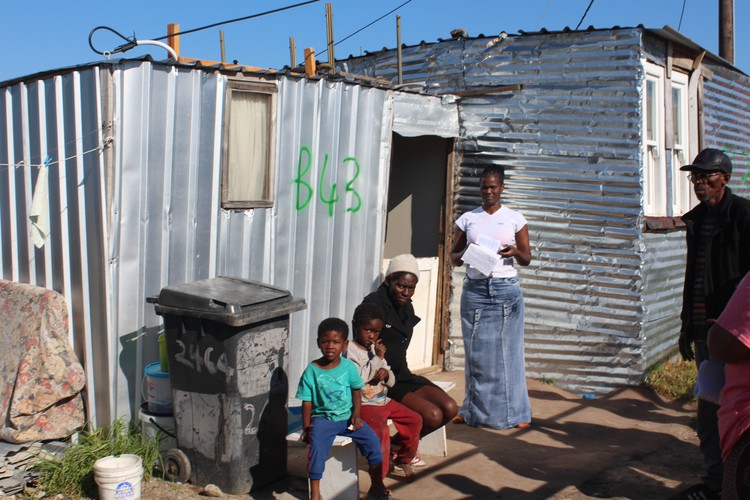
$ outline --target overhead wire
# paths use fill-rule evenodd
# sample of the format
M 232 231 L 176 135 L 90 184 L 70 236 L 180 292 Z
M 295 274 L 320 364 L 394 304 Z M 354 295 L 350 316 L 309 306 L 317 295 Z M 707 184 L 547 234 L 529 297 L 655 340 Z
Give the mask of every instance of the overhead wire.
M 392 14 L 413 1 L 414 0 L 406 0 L 406 1 L 384 14 L 360 28 L 339 40 L 334 42 L 333 46 L 335 46 L 349 39 L 380 21 L 388 16 Z M 322 55 L 327 53 L 328 49 L 327 48 L 321 52 L 316 55 Z M 311 55 L 307 55 L 305 59 L 306 60 Z
M 133 48 L 139 44 L 134 34 L 132 37 L 127 37 L 107 26 L 97 26 L 89 33 L 89 46 L 95 52 L 101 55 L 106 55 L 124 52 Z M 199 31 L 215 27 L 233 23 L 263 16 L 318 2 L 321 0 L 308 0 L 303 2 L 274 9 L 251 15 L 210 24 L 200 27 L 166 35 L 162 37 L 147 39 L 153 41 L 158 41 L 172 37 L 189 34 Z M 105 29 L 115 34 L 127 42 L 119 46 L 109 52 L 100 51 L 95 48 L 93 44 L 92 38 L 95 32 L 102 29 Z
M 107 26 L 97 26 L 90 31 L 88 39 L 89 45 L 92 50 L 99 55 L 103 55 L 127 51 L 131 48 L 136 46 L 135 36 L 131 37 L 127 37 L 115 30 Z M 93 44 L 93 36 L 95 32 L 101 30 L 108 30 L 126 41 L 126 43 L 116 48 L 110 52 L 100 51 L 95 48 Z
M 350 34 L 338 41 L 334 43 L 334 46 L 339 44 L 354 36 L 364 30 L 375 24 L 386 17 L 400 9 L 414 0 L 407 0 L 400 5 L 359 29 Z
M 589 11 L 595 0 L 591 0 L 589 4 L 579 22 L 577 26 L 576 25 L 576 30 L 578 30 L 585 18 Z
M 552 2 L 552 0 L 548 0 L 547 4 L 542 13 L 542 14 L 537 23 L 540 27 L 541 26 L 543 25 L 543 21 L 547 14 L 549 10 L 549 8 Z
M 271 10 L 256 14 L 234 19 L 215 23 L 197 28 L 192 29 L 166 35 L 162 37 L 151 39 L 157 41 L 176 36 L 190 34 L 195 32 L 220 26 L 232 23 L 251 19 L 283 11 L 302 6 L 320 1 L 321 0 L 310 0 L 303 2 Z
M 683 3 L 679 20 L 678 27 L 678 31 L 680 30 L 683 19 L 686 3 L 687 0 L 683 0 Z
M 97 26 L 89 33 L 89 46 L 96 53 L 107 56 L 118 53 L 125 52 L 139 45 L 139 42 L 135 35 L 128 37 L 107 26 Z M 185 35 L 220 26 L 263 16 L 318 2 L 319 0 L 309 0 L 299 3 L 251 15 L 210 24 L 200 27 L 169 34 L 161 37 L 148 39 L 156 42 L 180 35 Z M 95 48 L 93 44 L 93 36 L 97 30 L 108 30 L 124 40 L 126 43 L 116 47 L 111 51 L 100 51 Z M 401 4 L 339 40 L 334 42 L 334 46 L 338 45 L 351 38 L 380 21 L 412 2 L 414 0 L 406 0 Z M 327 48 L 317 55 L 321 55 L 327 53 Z

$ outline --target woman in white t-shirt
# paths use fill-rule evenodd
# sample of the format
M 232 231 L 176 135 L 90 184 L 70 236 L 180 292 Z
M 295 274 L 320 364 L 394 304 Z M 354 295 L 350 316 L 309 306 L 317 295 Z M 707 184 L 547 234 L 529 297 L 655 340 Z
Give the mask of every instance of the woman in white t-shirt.
M 465 355 L 465 398 L 459 413 L 453 422 L 500 429 L 529 427 L 531 420 L 531 409 L 526 385 L 523 336 L 524 306 L 515 264 L 527 266 L 531 260 L 527 222 L 521 213 L 500 204 L 501 193 L 504 189 L 504 171 L 502 167 L 492 166 L 483 171 L 480 178 L 481 207 L 464 214 L 455 222 L 451 258 L 453 265 L 467 264 L 461 302 L 462 331 Z

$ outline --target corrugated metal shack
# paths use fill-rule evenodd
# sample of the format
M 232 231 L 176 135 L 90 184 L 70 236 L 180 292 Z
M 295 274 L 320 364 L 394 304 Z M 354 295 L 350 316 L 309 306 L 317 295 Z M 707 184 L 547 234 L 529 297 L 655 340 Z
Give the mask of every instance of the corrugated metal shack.
M 246 71 L 226 67 L 160 63 L 147 58 L 105 61 L 33 75 L 0 84 L 0 277 L 58 290 L 66 297 L 70 310 L 71 341 L 87 372 L 87 417 L 98 425 L 106 425 L 119 415 L 138 417 L 144 365 L 158 360 L 157 338 L 162 322 L 145 298 L 158 295 L 163 286 L 223 275 L 250 279 L 285 288 L 306 301 L 308 308 L 291 316 L 290 390 L 294 390 L 301 371 L 317 351 L 315 340 L 317 322 L 328 316 L 350 318 L 355 306 L 376 285 L 382 264 L 389 171 L 394 136 L 456 137 L 458 133 L 456 104 L 450 99 L 377 88 L 361 80 Z M 249 117 L 252 139 L 263 145 L 255 152 L 262 168 L 249 179 L 266 178 L 266 182 L 243 193 L 230 160 L 239 145 L 252 142 L 241 130 L 243 109 Z M 229 109 L 234 109 L 240 139 L 232 143 Z M 37 182 L 43 172 L 49 183 Z M 252 128 L 257 121 L 269 126 Z
M 458 168 L 453 218 L 480 204 L 477 175 L 488 164 L 506 165 L 505 201 L 528 217 L 534 262 L 520 271 L 526 302 L 526 350 L 528 374 L 583 393 L 603 393 L 621 385 L 639 384 L 647 369 L 676 350 L 685 256 L 684 233 L 678 217 L 697 202 L 684 173 L 677 171 L 704 147 L 719 147 L 732 156 L 735 171 L 730 184 L 735 193 L 748 197 L 750 165 L 750 78 L 670 28 L 655 30 L 638 27 L 570 31 L 470 37 L 462 30 L 453 30 L 451 39 L 401 48 L 402 83 L 422 86 L 429 92 L 458 94 L 461 135 L 457 144 Z M 348 71 L 398 82 L 399 56 L 395 48 L 341 61 Z M 446 360 L 449 367 L 463 368 L 459 312 L 462 271 L 453 270 L 450 333 L 454 346 Z

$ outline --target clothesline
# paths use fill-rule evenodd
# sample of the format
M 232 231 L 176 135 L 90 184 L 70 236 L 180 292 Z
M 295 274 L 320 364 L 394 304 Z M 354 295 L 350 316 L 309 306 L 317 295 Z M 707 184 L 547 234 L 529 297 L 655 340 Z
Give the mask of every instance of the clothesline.
M 82 156 L 97 150 L 102 150 L 108 147 L 113 140 L 111 137 L 107 137 L 104 141 L 103 145 L 101 144 L 96 147 L 75 155 L 70 156 L 66 158 L 49 162 L 47 165 L 53 165 L 61 162 L 70 160 L 79 156 Z M 72 144 L 81 143 L 87 138 L 94 134 L 101 133 L 102 129 L 96 129 L 80 137 L 71 140 L 63 144 L 62 147 L 66 147 Z M 4 171 L 7 167 L 22 168 L 26 166 L 25 160 L 21 160 L 14 163 L 0 163 L 0 171 Z M 31 163 L 29 166 L 33 168 L 40 168 L 45 164 L 45 160 L 50 155 L 43 155 L 41 163 Z
M 87 154 L 94 152 L 100 152 L 106 149 L 111 140 L 105 143 L 105 145 L 96 147 L 75 155 L 70 156 L 59 160 L 51 161 L 45 161 L 50 157 L 46 157 L 42 163 L 29 165 L 30 167 L 39 169 L 44 166 L 50 167 L 49 166 L 61 163 L 78 157 L 82 157 Z M 0 172 L 4 172 L 8 167 L 21 168 L 25 166 L 25 162 L 23 160 L 14 164 L 0 164 Z
M 53 161 L 49 161 L 46 165 L 50 166 L 56 164 L 70 160 L 75 158 L 80 157 L 95 151 L 103 151 L 107 147 L 107 143 L 103 146 L 98 146 L 78 154 L 73 155 L 62 159 Z M 8 167 L 21 168 L 25 166 L 25 162 L 26 161 L 22 160 L 13 164 L 0 163 L 0 167 Z M 28 166 L 38 168 L 46 166 L 44 161 L 38 164 L 33 164 Z

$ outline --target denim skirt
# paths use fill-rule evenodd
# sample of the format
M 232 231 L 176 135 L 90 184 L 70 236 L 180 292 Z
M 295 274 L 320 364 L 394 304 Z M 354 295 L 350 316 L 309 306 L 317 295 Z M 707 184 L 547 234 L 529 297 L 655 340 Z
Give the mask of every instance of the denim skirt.
M 460 411 L 467 424 L 504 430 L 531 421 L 531 410 L 525 378 L 524 339 L 523 331 L 524 321 L 524 305 L 518 277 L 509 278 L 465 279 L 461 301 L 462 332 L 465 352 L 465 398 Z

